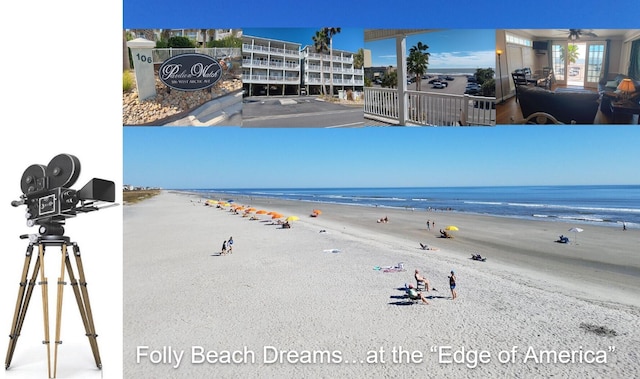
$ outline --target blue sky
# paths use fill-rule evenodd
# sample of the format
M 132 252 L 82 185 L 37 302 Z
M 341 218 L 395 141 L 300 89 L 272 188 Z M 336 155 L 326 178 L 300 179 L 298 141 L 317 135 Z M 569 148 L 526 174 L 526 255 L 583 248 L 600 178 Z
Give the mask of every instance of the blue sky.
M 440 68 L 482 68 L 495 66 L 495 50 L 496 42 L 494 29 L 447 29 L 426 33 L 407 36 L 406 45 L 407 52 L 413 46 L 420 42 L 429 46 L 427 51 L 431 54 L 429 58 L 429 68 L 433 69 Z M 373 66 L 396 66 L 396 60 L 395 39 L 390 39 L 365 43 L 365 48 L 371 50 Z
M 125 128 L 123 138 L 124 184 L 171 188 L 279 188 L 445 186 L 615 184 L 640 184 L 640 171 L 637 166 L 640 161 L 640 129 L 632 126 L 568 126 L 562 127 L 530 126 L 504 126 L 492 128 L 372 128 L 348 129 L 285 129 L 193 128 Z
M 313 45 L 312 38 L 318 30 L 324 28 L 320 26 L 315 28 L 243 28 L 243 34 L 252 36 L 276 39 L 283 41 L 295 42 L 300 43 L 302 48 L 307 45 Z M 357 52 L 358 49 L 363 48 L 364 42 L 364 30 L 360 28 L 341 28 L 341 32 L 333 37 L 333 49 L 345 50 L 351 52 Z

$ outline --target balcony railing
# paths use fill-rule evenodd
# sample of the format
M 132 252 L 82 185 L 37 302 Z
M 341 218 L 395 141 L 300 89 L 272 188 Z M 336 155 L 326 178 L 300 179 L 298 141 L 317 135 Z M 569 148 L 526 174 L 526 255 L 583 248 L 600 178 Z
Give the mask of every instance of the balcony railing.
M 315 59 L 321 60 L 320 59 L 327 62 L 331 60 L 331 58 L 330 54 L 321 54 L 323 55 L 316 53 L 307 53 L 305 57 Z M 344 57 L 339 55 L 334 55 L 333 57 L 333 61 L 336 62 L 341 62 L 352 63 L 353 61 L 353 56 L 348 57 Z
M 335 85 L 364 86 L 364 80 L 348 79 L 338 79 L 334 77 L 333 84 Z M 306 85 L 307 84 L 319 85 L 323 84 L 320 78 L 314 77 L 306 77 L 304 81 Z M 331 85 L 331 80 L 327 78 L 323 81 L 325 85 Z
M 333 73 L 340 73 L 355 74 L 364 75 L 364 69 L 344 68 L 333 66 Z M 326 66 L 321 69 L 321 65 L 306 64 L 305 67 L 307 71 L 319 72 L 330 73 L 330 66 Z
M 243 82 L 248 83 L 263 83 L 284 84 L 300 84 L 300 78 L 298 77 L 279 76 L 261 75 L 243 75 Z
M 299 71 L 300 67 L 300 63 L 290 63 L 276 62 L 265 60 L 254 59 L 254 60 L 247 59 L 243 59 L 243 67 L 257 67 L 264 68 L 268 67 L 275 68 L 280 68 Z
M 286 55 L 299 57 L 301 53 L 297 50 L 293 50 L 271 47 L 258 45 L 242 44 L 242 51 L 250 52 L 251 51 L 255 52 L 259 52 L 271 54 Z
M 418 91 L 406 91 L 407 113 L 404 117 L 406 124 L 432 126 L 495 126 L 495 98 L 465 95 L 442 94 Z M 399 123 L 401 119 L 398 90 L 392 89 L 366 87 L 364 91 L 364 111 L 365 117 L 381 120 L 392 123 Z
M 174 56 L 187 53 L 196 53 L 208 55 L 214 58 L 219 59 L 227 57 L 237 57 L 241 56 L 241 50 L 238 48 L 157 48 L 152 50 L 153 62 L 157 64 L 161 63 Z

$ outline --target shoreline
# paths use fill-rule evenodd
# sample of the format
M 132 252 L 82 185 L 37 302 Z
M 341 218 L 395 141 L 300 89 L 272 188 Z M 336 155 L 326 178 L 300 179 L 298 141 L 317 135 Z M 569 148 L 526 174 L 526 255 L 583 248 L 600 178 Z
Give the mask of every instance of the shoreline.
M 542 215 L 533 213 L 529 215 L 506 215 L 485 213 L 457 210 L 454 208 L 447 209 L 426 207 L 393 206 L 376 204 L 352 203 L 346 203 L 300 199 L 287 199 L 263 195 L 248 195 L 230 192 L 230 193 L 205 190 L 195 190 L 169 189 L 165 191 L 173 191 L 179 193 L 198 195 L 205 197 L 211 195 L 218 198 L 237 197 L 250 201 L 254 199 L 275 200 L 283 200 L 305 202 L 319 204 L 340 205 L 370 208 L 403 210 L 407 211 L 424 212 L 427 214 L 434 214 L 449 213 L 465 215 L 493 217 L 532 221 L 539 220 L 559 223 L 563 223 L 569 226 L 577 224 L 581 225 L 598 226 L 613 228 L 621 228 L 624 221 L 628 229 L 640 229 L 640 223 L 625 221 L 602 219 L 603 220 L 585 218 L 581 219 L 577 218 L 564 218 L 559 216 L 547 215 Z
M 255 198 L 249 204 L 236 196 L 236 202 L 300 217 L 289 229 L 282 229 L 262 214 L 256 222 L 228 211 L 205 205 L 200 195 L 166 191 L 141 203 L 124 206 L 124 376 L 203 376 L 211 365 L 184 365 L 178 368 L 134 362 L 136 346 L 188 348 L 197 345 L 212 350 L 239 350 L 244 346 L 257 353 L 257 363 L 216 366 L 222 376 L 268 375 L 319 377 L 334 376 L 351 377 L 397 375 L 418 375 L 470 377 L 499 377 L 517 372 L 525 376 L 617 376 L 638 370 L 636 346 L 640 341 L 640 310 L 636 294 L 640 261 L 631 251 L 639 238 L 636 230 L 606 242 L 610 228 L 595 228 L 579 236 L 578 245 L 561 245 L 549 240 L 557 237 L 553 223 L 533 221 L 519 222 L 481 216 L 438 214 L 435 230 L 427 231 L 425 212 L 417 212 L 323 204 L 321 216 L 310 218 L 313 203 Z M 496 357 L 499 351 L 517 346 L 536 349 L 602 351 L 615 344 L 616 354 L 609 353 L 609 364 L 499 364 Z M 293 351 L 338 351 L 349 363 L 263 364 L 259 351 L 266 346 Z M 490 351 L 494 360 L 474 367 L 438 360 L 430 346 Z M 351 364 L 351 359 L 385 348 L 386 354 L 399 347 L 424 354 L 423 364 L 393 363 Z M 413 304 L 404 298 L 403 285 L 413 283 L 413 268 L 420 269 L 438 291 L 424 292 L 430 304 Z M 451 301 L 446 274 L 455 269 L 458 280 L 458 299 Z M 437 238 L 439 228 L 455 223 L 460 229 L 453 239 Z M 217 257 L 221 242 L 233 235 L 234 253 Z M 406 272 L 383 273 L 375 267 L 395 266 L 402 262 Z M 606 261 L 592 252 L 606 246 L 610 256 Z M 489 258 L 484 263 L 469 258 L 474 250 Z M 434 251 L 421 250 L 418 241 L 439 249 Z M 600 336 L 588 330 L 604 330 L 615 336 Z M 622 267 L 630 268 L 631 274 L 619 273 Z M 386 216 L 390 219 L 386 224 L 375 221 Z
M 456 212 L 430 212 L 400 208 L 388 208 L 259 197 L 235 194 L 236 203 L 259 207 L 271 207 L 287 216 L 292 214 L 305 219 L 313 208 L 321 208 L 324 214 L 313 221 L 330 220 L 334 228 L 340 228 L 334 223 L 350 225 L 354 230 L 352 234 L 386 233 L 397 240 L 397 245 L 419 249 L 419 243 L 436 246 L 458 258 L 469 258 L 472 253 L 479 253 L 506 268 L 537 267 L 535 272 L 527 271 L 521 274 L 533 280 L 537 277 L 545 277 L 546 281 L 561 283 L 569 289 L 591 296 L 595 292 L 604 301 L 611 296 L 610 289 L 615 288 L 623 293 L 612 295 L 617 302 L 640 307 L 640 300 L 635 294 L 635 289 L 640 288 L 640 255 L 633 255 L 633 247 L 640 238 L 640 230 L 634 229 L 624 231 L 603 225 L 593 225 L 588 228 L 590 235 L 583 233 L 576 235 L 567 231 L 570 224 L 553 220 L 539 219 L 526 219 Z M 439 237 L 439 230 L 448 225 L 460 226 L 459 237 L 448 240 Z M 386 225 L 386 230 L 381 230 L 375 220 L 387 215 L 393 222 Z M 573 241 L 577 237 L 577 246 L 573 242 L 567 245 L 554 242 L 562 234 L 568 236 Z M 614 259 L 606 253 L 624 251 L 624 258 Z M 426 219 L 438 220 L 436 227 L 427 230 Z M 198 193 L 183 191 L 179 192 L 191 196 L 203 197 Z M 610 232 L 625 239 L 609 240 Z M 225 194 L 212 194 L 213 197 L 225 198 Z M 481 228 L 474 228 L 475 225 L 486 225 Z M 579 279 L 583 284 L 572 283 Z M 354 209 L 347 213 L 342 209 Z M 566 281 L 562 275 L 569 275 Z

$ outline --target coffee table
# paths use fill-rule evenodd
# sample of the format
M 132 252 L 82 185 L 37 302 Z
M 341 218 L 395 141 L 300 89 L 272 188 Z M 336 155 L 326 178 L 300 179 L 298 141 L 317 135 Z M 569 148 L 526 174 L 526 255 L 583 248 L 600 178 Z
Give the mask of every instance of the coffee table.
M 629 101 L 610 101 L 610 109 L 612 113 L 614 123 L 615 123 L 616 115 L 624 114 L 629 115 L 638 115 L 638 124 L 640 124 L 640 105 L 637 101 L 633 102 Z

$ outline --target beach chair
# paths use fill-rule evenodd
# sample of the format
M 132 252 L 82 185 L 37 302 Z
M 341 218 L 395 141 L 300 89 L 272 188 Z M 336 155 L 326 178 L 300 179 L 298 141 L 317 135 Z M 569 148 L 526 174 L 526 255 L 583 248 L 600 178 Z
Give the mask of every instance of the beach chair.
M 407 288 L 406 291 L 406 297 L 414 304 L 421 301 L 420 295 L 418 293 L 414 292 L 416 290 L 409 288 Z

